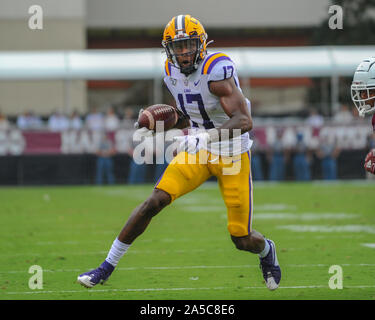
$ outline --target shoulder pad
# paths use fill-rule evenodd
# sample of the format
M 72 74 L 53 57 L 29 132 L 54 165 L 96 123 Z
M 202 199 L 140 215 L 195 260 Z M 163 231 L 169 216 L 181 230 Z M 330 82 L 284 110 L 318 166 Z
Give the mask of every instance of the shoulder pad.
M 230 78 L 233 76 L 235 67 L 233 62 L 230 57 L 223 53 L 220 52 L 209 55 L 203 63 L 201 73 L 203 75 L 208 75 L 208 81 L 218 81 Z

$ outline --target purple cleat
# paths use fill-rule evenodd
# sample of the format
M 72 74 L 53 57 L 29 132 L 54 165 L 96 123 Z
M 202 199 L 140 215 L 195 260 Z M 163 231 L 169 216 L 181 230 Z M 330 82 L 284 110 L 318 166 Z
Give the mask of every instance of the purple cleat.
M 266 239 L 270 245 L 270 249 L 266 257 L 262 258 L 260 258 L 260 267 L 262 271 L 264 279 L 266 283 L 267 288 L 271 290 L 274 290 L 278 288 L 281 278 L 281 271 L 277 258 L 276 252 L 276 248 L 274 242 L 271 240 Z
M 104 284 L 112 273 L 115 267 L 106 261 L 104 261 L 99 267 L 88 272 L 82 274 L 78 276 L 77 280 L 80 284 L 84 286 L 84 287 L 91 288 L 98 284 L 99 283 Z

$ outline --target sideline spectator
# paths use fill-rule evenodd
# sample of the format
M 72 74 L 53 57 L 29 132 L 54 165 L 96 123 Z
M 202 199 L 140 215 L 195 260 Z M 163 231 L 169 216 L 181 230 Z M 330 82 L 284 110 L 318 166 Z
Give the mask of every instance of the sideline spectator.
M 337 179 L 337 160 L 336 160 L 340 153 L 340 149 L 339 149 L 335 140 L 331 139 L 327 136 L 322 136 L 320 143 L 316 152 L 318 158 L 321 159 L 322 176 L 324 180 L 333 180 Z
M 134 125 L 135 121 L 134 116 L 134 110 L 130 107 L 126 107 L 124 110 L 124 118 L 121 125 L 124 129 L 134 129 Z
M 258 140 L 255 136 L 252 136 L 253 143 L 251 149 L 251 169 L 252 177 L 254 181 L 259 181 L 264 180 L 263 169 L 261 157 L 259 153 L 260 149 L 260 148 Z
M 104 118 L 101 112 L 98 112 L 96 108 L 93 108 L 90 112 L 86 117 L 85 122 L 86 127 L 90 130 L 97 131 L 103 130 L 104 126 Z
M 332 121 L 336 124 L 348 124 L 352 122 L 353 121 L 353 117 L 352 113 L 349 109 L 349 108 L 346 104 L 342 104 L 340 107 L 340 109 L 333 117 Z
M 21 114 L 17 117 L 17 121 L 16 123 L 18 128 L 22 130 L 27 130 L 29 127 L 29 116 L 28 112 L 23 112 L 25 113 Z
M 268 160 L 270 164 L 269 169 L 269 180 L 274 181 L 281 181 L 285 179 L 285 169 L 286 159 L 283 144 L 282 138 L 283 134 L 283 129 L 277 127 L 276 132 L 276 136 L 275 140 L 268 150 L 267 155 Z
M 63 114 L 59 111 L 56 111 L 49 117 L 48 122 L 48 127 L 50 131 L 59 132 L 69 129 L 69 119 Z
M 108 184 L 114 184 L 115 180 L 113 170 L 113 160 L 112 158 L 115 153 L 114 147 L 109 135 L 103 132 L 101 137 L 101 141 L 98 149 L 96 154 L 97 154 L 96 180 L 96 184 L 101 185 L 103 182 L 103 175 L 107 180 Z
M 6 116 L 0 111 L 0 130 L 3 130 L 4 131 L 9 129 L 10 128 L 10 124 Z
M 115 113 L 112 107 L 110 107 L 107 112 L 104 119 L 104 127 L 106 131 L 114 131 L 118 129 L 119 125 L 119 119 Z
M 308 148 L 304 140 L 304 137 L 302 133 L 298 132 L 297 131 L 296 138 L 296 144 L 294 149 L 293 164 L 294 175 L 296 180 L 299 181 L 307 181 L 311 179 L 310 165 L 309 162 Z
M 43 128 L 43 124 L 42 120 L 31 111 L 25 111 L 25 112 L 17 117 L 17 127 L 22 130 L 35 130 Z
M 77 130 L 81 130 L 83 126 L 83 122 L 77 111 L 74 111 L 71 115 L 69 121 L 69 128 L 72 129 Z
M 128 151 L 128 155 L 130 156 L 131 160 L 130 160 L 128 176 L 127 181 L 128 184 L 140 184 L 145 182 L 146 178 L 146 174 L 148 166 L 147 164 L 137 164 L 134 160 L 134 150 L 140 142 L 136 142 L 133 138 L 133 134 L 132 133 L 130 145 L 132 146 Z M 127 129 L 132 131 L 134 134 L 135 130 L 134 126 L 135 120 L 133 119 L 134 111 L 130 107 L 125 109 L 124 119 L 122 123 L 122 126 Z
M 314 108 L 311 108 L 309 114 L 308 118 L 306 120 L 306 124 L 314 128 L 319 128 L 323 126 L 324 122 L 324 117 L 318 113 L 320 112 Z

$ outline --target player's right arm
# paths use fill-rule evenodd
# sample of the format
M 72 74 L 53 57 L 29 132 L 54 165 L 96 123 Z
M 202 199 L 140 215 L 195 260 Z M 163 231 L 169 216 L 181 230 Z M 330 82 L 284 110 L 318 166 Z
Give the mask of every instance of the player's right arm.
M 253 125 L 251 115 L 248 109 L 247 103 L 245 98 L 239 90 L 236 85 L 232 76 L 231 78 L 219 81 L 214 81 L 209 83 L 209 88 L 212 94 L 216 95 L 219 99 L 224 112 L 228 115 L 230 119 L 223 124 L 218 130 L 225 129 L 229 130 L 229 138 L 233 137 L 233 129 L 240 129 L 242 134 L 251 130 Z

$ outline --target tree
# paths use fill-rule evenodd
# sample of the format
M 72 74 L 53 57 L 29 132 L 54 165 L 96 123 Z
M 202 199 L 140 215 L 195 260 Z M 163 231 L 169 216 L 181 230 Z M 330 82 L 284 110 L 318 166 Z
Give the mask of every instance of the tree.
M 343 29 L 330 29 L 328 24 L 331 16 L 328 12 L 328 7 L 327 10 L 327 17 L 313 33 L 312 35 L 311 42 L 314 45 L 373 45 L 375 41 L 375 0 L 331 0 L 331 5 L 339 5 L 343 10 Z
M 331 0 L 331 4 L 327 9 L 327 16 L 321 23 L 312 33 L 310 43 L 313 45 L 373 45 L 375 42 L 375 0 Z M 309 91 L 308 96 L 309 101 L 314 102 L 322 101 L 322 86 L 326 85 L 330 91 L 330 82 L 320 78 L 318 79 L 313 79 L 314 84 Z M 343 9 L 343 29 L 330 29 L 329 25 L 329 21 L 332 15 L 328 10 L 331 5 L 337 5 Z M 353 77 L 343 77 L 339 79 L 340 83 L 339 100 L 342 103 L 351 104 L 350 90 L 349 88 Z

